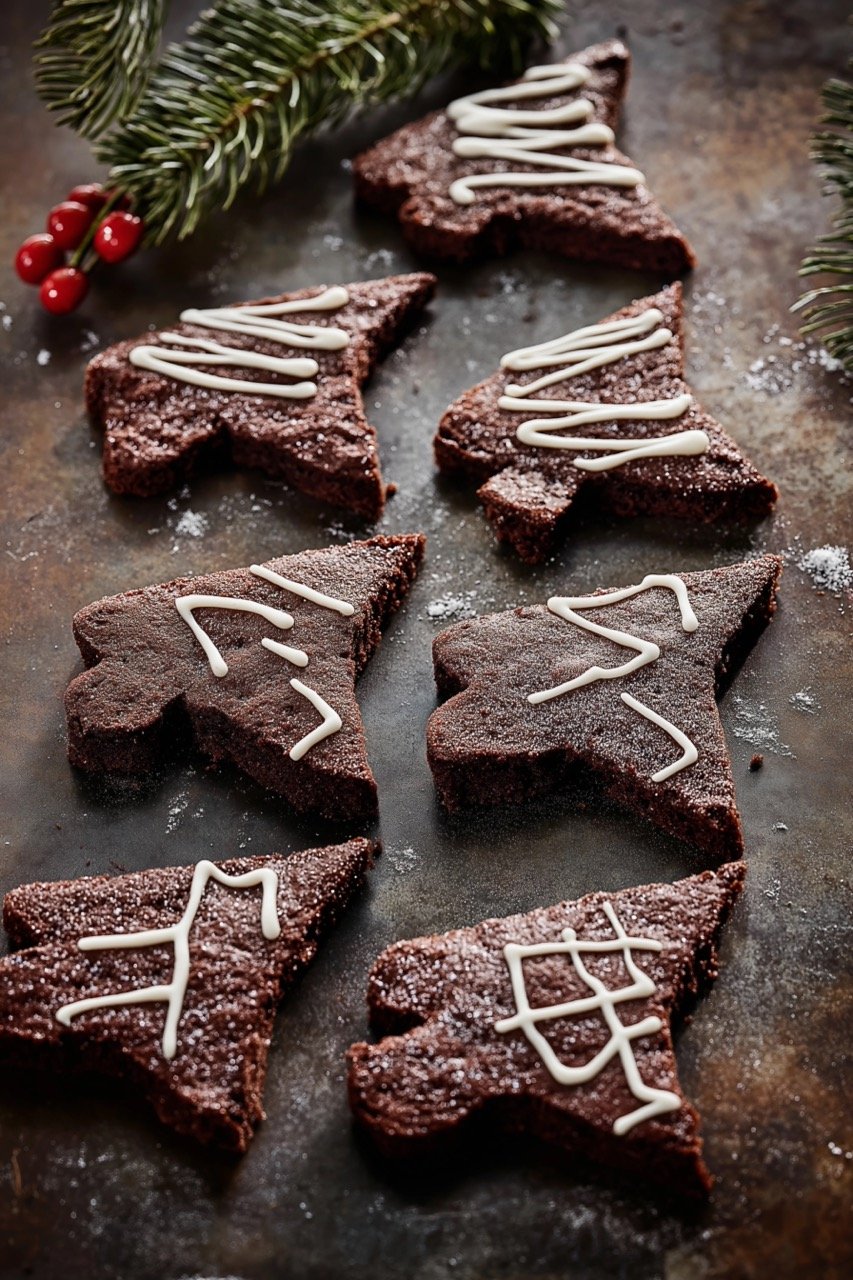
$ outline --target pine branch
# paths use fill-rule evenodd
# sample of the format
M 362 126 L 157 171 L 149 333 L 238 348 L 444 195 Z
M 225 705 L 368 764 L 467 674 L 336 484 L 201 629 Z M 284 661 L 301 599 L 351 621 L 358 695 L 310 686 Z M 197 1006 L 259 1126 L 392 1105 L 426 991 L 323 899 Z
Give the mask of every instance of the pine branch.
M 842 204 L 833 221 L 832 232 L 822 237 L 813 251 L 802 263 L 800 275 L 828 274 L 836 277 L 831 283 L 811 290 L 804 294 L 792 309 L 803 311 L 802 333 L 821 333 L 829 353 L 840 360 L 848 372 L 853 373 L 853 283 L 844 279 L 853 275 L 853 83 L 831 79 L 824 87 L 823 100 L 825 111 L 822 122 L 833 127 L 833 131 L 821 131 L 814 136 L 812 155 L 822 170 L 827 192 L 837 192 Z
M 533 38 L 553 35 L 549 15 L 561 8 L 559 0 L 334 0 L 220 0 L 192 26 L 184 43 L 169 46 L 132 116 L 100 142 L 99 158 L 110 166 L 110 182 L 130 193 L 146 225 L 149 242 L 160 243 L 172 233 L 183 239 L 214 208 L 228 207 L 250 181 L 259 191 L 283 175 L 296 141 L 365 105 L 413 94 L 428 77 L 464 61 L 513 70 L 521 67 L 524 48 Z
M 134 109 L 150 73 L 165 18 L 165 0 L 55 0 L 49 23 L 36 44 L 35 67 L 36 88 L 48 108 L 58 114 L 60 124 L 68 124 L 86 137 L 97 138 L 117 120 L 125 117 Z

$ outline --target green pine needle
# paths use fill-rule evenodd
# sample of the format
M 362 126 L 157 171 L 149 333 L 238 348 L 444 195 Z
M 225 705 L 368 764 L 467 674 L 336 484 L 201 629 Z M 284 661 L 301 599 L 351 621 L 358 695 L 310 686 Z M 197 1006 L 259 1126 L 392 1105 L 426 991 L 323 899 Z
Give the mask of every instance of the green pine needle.
M 853 276 L 853 83 L 830 79 L 823 89 L 824 116 L 822 122 L 833 127 L 833 131 L 821 131 L 814 136 L 812 156 L 821 168 L 828 192 L 838 192 L 841 203 L 832 225 L 832 232 L 821 238 L 813 251 L 802 263 L 800 275 L 826 274 L 836 277 L 832 282 L 806 292 L 795 305 L 794 310 L 803 310 L 802 333 L 819 333 L 831 355 L 840 360 L 848 373 L 853 373 L 853 282 L 846 282 L 845 277 Z
M 319 0 L 221 0 L 201 15 L 182 43 L 168 47 L 133 111 L 99 143 L 98 157 L 110 167 L 110 183 L 129 193 L 146 224 L 148 241 L 157 244 L 172 235 L 187 237 L 211 210 L 228 207 L 249 182 L 259 190 L 283 176 L 296 141 L 365 105 L 412 95 L 427 78 L 456 64 L 476 62 L 493 70 L 519 70 L 527 44 L 534 38 L 554 35 L 549 17 L 561 8 L 559 0 Z
M 36 44 L 35 75 L 38 92 L 49 109 L 58 113 L 60 123 L 69 125 L 84 136 L 94 139 L 133 110 L 147 82 L 162 30 L 165 14 L 165 0 L 55 0 L 49 23 Z

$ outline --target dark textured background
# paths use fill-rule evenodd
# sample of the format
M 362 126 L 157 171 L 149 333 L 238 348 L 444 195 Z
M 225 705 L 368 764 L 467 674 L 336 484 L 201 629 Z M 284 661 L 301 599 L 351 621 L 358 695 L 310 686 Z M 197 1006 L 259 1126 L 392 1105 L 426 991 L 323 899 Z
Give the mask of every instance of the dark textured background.
M 749 532 L 601 522 L 578 528 L 554 562 L 532 573 L 497 551 L 471 496 L 435 479 L 429 440 L 442 409 L 510 347 L 562 333 L 658 286 L 658 280 L 526 255 L 461 271 L 445 269 L 431 316 L 379 373 L 366 394 L 388 477 L 401 485 L 380 528 L 426 530 L 430 540 L 425 572 L 361 684 L 361 700 L 381 796 L 384 855 L 370 886 L 279 1017 L 266 1090 L 268 1117 L 247 1157 L 235 1164 L 170 1136 L 142 1108 L 101 1083 L 26 1081 L 0 1074 L 0 1274 L 7 1276 L 162 1278 L 201 1276 L 490 1280 L 842 1276 L 853 1262 L 841 1212 L 853 1162 L 843 1042 L 850 993 L 844 780 L 851 754 L 849 715 L 842 711 L 851 614 L 840 597 L 821 593 L 797 563 L 812 548 L 849 539 L 844 461 L 853 386 L 827 370 L 816 348 L 802 346 L 789 312 L 800 255 L 829 217 L 806 155 L 821 80 L 842 68 L 850 47 L 846 2 L 661 3 L 574 4 L 566 50 L 626 28 L 635 61 L 622 142 L 694 244 L 701 264 L 688 286 L 688 375 L 708 405 L 784 492 L 776 518 Z M 750 875 L 746 898 L 724 939 L 725 971 L 678 1043 L 682 1083 L 704 1115 L 708 1162 L 718 1181 L 710 1206 L 692 1221 L 651 1200 L 578 1181 L 548 1158 L 488 1162 L 440 1183 L 402 1188 L 372 1166 L 348 1126 L 342 1053 L 366 1029 L 363 996 L 369 962 L 387 942 L 577 895 L 695 871 L 690 851 L 609 810 L 574 815 L 562 801 L 450 822 L 437 812 L 423 752 L 423 727 L 434 702 L 428 645 L 445 616 L 639 580 L 647 571 L 709 568 L 767 548 L 787 555 L 780 612 L 723 704 L 746 834 Z M 81 413 L 82 368 L 92 350 L 172 320 L 179 309 L 414 268 L 394 223 L 354 212 L 344 158 L 425 103 L 377 115 L 301 152 L 285 184 L 261 201 L 247 200 L 183 247 L 142 257 L 100 282 L 78 316 L 53 322 L 7 268 L 16 246 L 72 184 L 95 176 L 86 148 L 50 123 L 31 91 L 27 50 L 48 5 L 6 0 L 0 15 L 2 193 L 2 583 L 6 662 L 2 682 L 0 890 L 23 881 L 303 847 L 326 834 L 288 821 L 275 800 L 233 775 L 207 775 L 199 765 L 172 772 L 148 800 L 122 803 L 84 790 L 65 762 L 61 692 L 79 665 L 69 623 L 75 609 L 101 595 L 187 573 L 220 569 L 347 537 L 361 528 L 253 474 L 210 476 L 170 499 L 117 501 L 100 485 L 97 440 Z M 755 749 L 767 755 L 762 772 L 746 770 Z

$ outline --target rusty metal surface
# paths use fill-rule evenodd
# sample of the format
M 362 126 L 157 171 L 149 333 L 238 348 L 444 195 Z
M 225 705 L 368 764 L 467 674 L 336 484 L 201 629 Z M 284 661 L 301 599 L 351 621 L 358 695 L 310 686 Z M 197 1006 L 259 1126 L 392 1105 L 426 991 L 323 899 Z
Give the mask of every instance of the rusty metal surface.
M 660 282 L 527 254 L 465 270 L 444 270 L 432 314 L 380 371 L 366 394 L 388 477 L 400 485 L 380 528 L 425 530 L 431 539 L 425 572 L 360 686 L 380 795 L 385 853 L 370 885 L 279 1017 L 266 1088 L 267 1121 L 239 1164 L 202 1151 L 162 1130 L 144 1109 L 101 1083 L 25 1081 L 0 1072 L 0 1276 L 6 1277 L 241 1277 L 515 1280 L 842 1276 L 853 1262 L 842 1211 L 853 1165 L 844 1033 L 850 1006 L 848 866 L 851 822 L 842 802 L 852 743 L 843 704 L 851 616 L 849 599 L 817 591 L 815 548 L 850 540 L 846 461 L 852 392 L 798 336 L 789 312 L 800 254 L 828 218 L 806 155 L 819 84 L 847 57 L 846 2 L 693 3 L 676 12 L 660 3 L 575 4 L 566 49 L 614 34 L 624 21 L 636 63 L 622 142 L 695 245 L 701 265 L 688 285 L 688 374 L 704 401 L 783 490 L 777 516 L 748 532 L 595 521 L 577 529 L 552 563 L 532 572 L 496 551 L 472 496 L 436 480 L 429 442 L 441 410 L 510 348 L 594 320 Z M 690 1219 L 655 1201 L 579 1180 L 544 1156 L 479 1165 L 443 1181 L 403 1187 L 376 1168 L 351 1131 L 344 1093 L 343 1050 L 366 1030 L 363 1000 L 368 964 L 387 942 L 582 894 L 691 873 L 697 865 L 685 849 L 609 810 L 573 815 L 559 799 L 510 812 L 448 821 L 437 810 L 423 753 L 423 727 L 434 702 L 428 645 L 438 626 L 472 611 L 541 599 L 564 583 L 579 591 L 638 580 L 648 570 L 709 568 L 767 548 L 787 555 L 780 613 L 722 705 L 746 832 L 750 877 L 745 901 L 724 937 L 724 973 L 678 1041 L 682 1083 L 703 1114 L 708 1162 L 718 1181 L 709 1207 Z M 5 154 L 2 235 L 2 576 L 4 633 L 0 762 L 0 891 L 30 880 L 307 846 L 327 833 L 289 820 L 274 800 L 235 776 L 182 767 L 148 797 L 130 801 L 83 788 L 65 761 L 61 693 L 78 666 L 69 623 L 74 609 L 104 594 L 186 573 L 219 569 L 350 536 L 361 528 L 253 474 L 210 475 L 174 497 L 141 502 L 113 499 L 100 484 L 97 441 L 81 413 L 81 376 L 88 353 L 173 318 L 183 303 L 205 304 L 415 267 L 392 222 L 354 212 L 344 158 L 422 106 L 379 114 L 300 155 L 285 186 L 260 202 L 247 200 L 183 248 L 139 258 L 97 289 L 79 317 L 52 323 L 7 269 L 15 247 L 71 185 L 92 175 L 86 148 L 50 125 L 28 86 L 27 49 L 48 6 L 7 1 L 2 10 L 0 135 Z M 763 770 L 747 771 L 753 751 L 766 755 Z

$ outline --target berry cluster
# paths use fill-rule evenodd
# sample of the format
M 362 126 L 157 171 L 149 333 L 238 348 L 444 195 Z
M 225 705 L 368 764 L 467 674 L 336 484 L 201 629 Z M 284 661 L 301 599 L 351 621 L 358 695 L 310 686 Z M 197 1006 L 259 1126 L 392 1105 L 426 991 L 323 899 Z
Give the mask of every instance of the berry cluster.
M 131 255 L 139 245 L 144 229 L 142 220 L 129 211 L 129 202 L 125 196 L 105 190 L 99 183 L 76 186 L 64 201 L 53 208 L 47 216 L 47 232 L 27 237 L 16 253 L 15 266 L 18 276 L 26 283 L 40 286 L 40 300 L 46 310 L 57 315 L 72 311 L 82 302 L 88 290 L 88 273 L 98 260 L 116 264 Z M 65 253 L 71 253 L 70 263 L 65 262 Z

